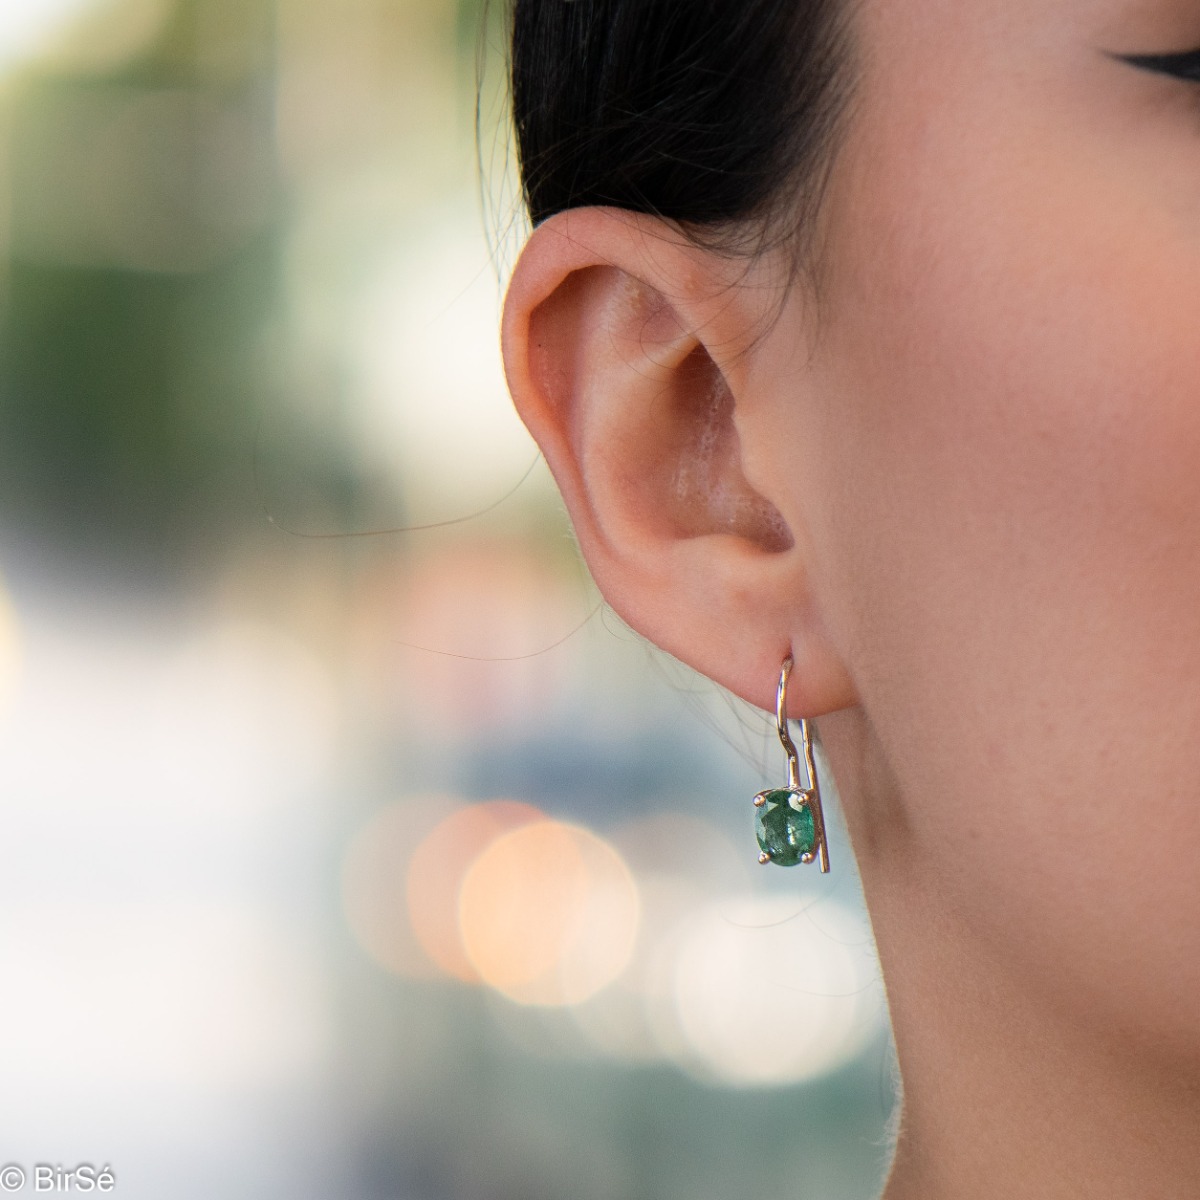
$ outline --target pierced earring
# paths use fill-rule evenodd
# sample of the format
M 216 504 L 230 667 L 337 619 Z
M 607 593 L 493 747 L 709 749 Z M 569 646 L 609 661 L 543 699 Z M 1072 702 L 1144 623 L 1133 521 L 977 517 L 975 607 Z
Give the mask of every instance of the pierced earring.
M 798 752 L 789 732 L 787 714 L 787 688 L 794 658 L 789 654 L 782 666 L 777 692 L 776 715 L 778 735 L 788 758 L 788 783 L 785 788 L 767 789 L 755 796 L 757 840 L 760 848 L 759 862 L 788 866 L 819 860 L 822 873 L 829 873 L 829 859 L 820 793 L 808 721 L 802 718 L 799 723 L 807 773 L 807 786 L 800 785 Z

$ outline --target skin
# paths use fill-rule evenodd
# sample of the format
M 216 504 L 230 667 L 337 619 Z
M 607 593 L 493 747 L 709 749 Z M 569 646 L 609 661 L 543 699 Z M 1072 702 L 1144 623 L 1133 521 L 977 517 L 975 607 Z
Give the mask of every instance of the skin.
M 854 842 L 885 973 L 906 1098 L 888 1200 L 1001 1197 L 1194 1198 L 1200 1185 L 1200 138 L 1200 87 L 1119 63 L 1111 54 L 1182 52 L 1200 46 L 1197 5 L 1099 0 L 866 0 L 855 12 L 862 76 L 822 212 L 818 289 L 792 284 L 782 251 L 744 262 L 697 248 L 664 223 L 607 209 L 576 209 L 539 227 L 516 269 L 506 308 L 503 342 L 512 395 L 558 478 L 589 564 L 608 600 L 633 627 L 712 679 L 770 711 L 782 657 L 794 653 L 791 715 L 817 717 Z

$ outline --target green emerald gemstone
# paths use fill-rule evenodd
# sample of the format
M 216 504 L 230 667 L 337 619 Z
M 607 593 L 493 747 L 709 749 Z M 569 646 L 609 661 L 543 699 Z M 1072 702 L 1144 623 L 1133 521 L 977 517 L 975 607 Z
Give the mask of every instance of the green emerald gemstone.
M 773 864 L 784 866 L 797 865 L 803 857 L 813 851 L 816 841 L 815 821 L 811 805 L 803 803 L 804 793 L 785 789 L 764 792 L 765 803 L 756 809 L 756 833 L 759 846 Z

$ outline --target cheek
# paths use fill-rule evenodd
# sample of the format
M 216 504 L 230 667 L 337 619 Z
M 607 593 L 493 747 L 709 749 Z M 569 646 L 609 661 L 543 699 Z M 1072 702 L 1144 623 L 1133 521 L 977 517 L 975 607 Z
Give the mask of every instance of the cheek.
M 826 350 L 826 403 L 815 417 L 827 455 L 819 470 L 826 504 L 815 553 L 864 701 L 903 794 L 913 851 L 936 863 L 963 919 L 1056 989 L 1074 974 L 1105 1003 L 1169 1020 L 1180 988 L 1200 988 L 1200 808 L 1200 225 L 1188 232 L 1132 203 L 1131 195 L 1061 171 L 1056 188 L 1018 188 L 1030 164 L 994 160 L 989 172 L 945 195 L 945 158 L 928 166 L 909 158 L 888 187 L 858 198 L 853 249 L 839 257 Z

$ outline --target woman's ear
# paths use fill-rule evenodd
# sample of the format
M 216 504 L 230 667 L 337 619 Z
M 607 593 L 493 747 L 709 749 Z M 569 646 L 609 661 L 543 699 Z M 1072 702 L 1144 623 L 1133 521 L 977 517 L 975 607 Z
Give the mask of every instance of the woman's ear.
M 854 690 L 810 594 L 801 512 L 787 487 L 787 449 L 771 437 L 777 394 L 756 368 L 786 285 L 764 269 L 697 246 L 664 221 L 613 209 L 585 208 L 559 214 L 535 230 L 516 268 L 504 306 L 503 345 L 507 377 L 518 411 L 541 447 L 564 496 L 585 559 L 605 599 L 629 625 L 671 654 L 755 704 L 771 709 L 781 661 L 789 651 L 795 657 L 792 714 L 812 716 L 854 703 Z

